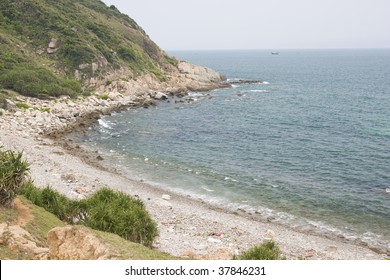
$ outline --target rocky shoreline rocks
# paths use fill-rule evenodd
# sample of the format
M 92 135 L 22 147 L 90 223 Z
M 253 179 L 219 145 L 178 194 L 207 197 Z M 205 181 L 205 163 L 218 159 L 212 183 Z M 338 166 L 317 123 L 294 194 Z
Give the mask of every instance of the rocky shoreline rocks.
M 186 62 L 179 62 L 183 70 L 169 77 L 170 81 L 162 83 L 158 81 L 151 75 L 146 75 L 127 81 L 122 79 L 110 82 L 108 85 L 102 85 L 98 87 L 93 95 L 88 97 L 80 97 L 75 100 L 65 96 L 52 100 L 42 100 L 34 98 L 22 97 L 18 97 L 17 100 L 6 100 L 6 110 L 2 110 L 0 120 L 1 129 L 15 129 L 15 133 L 23 135 L 36 135 L 57 137 L 64 134 L 72 132 L 80 127 L 84 128 L 96 121 L 100 116 L 120 111 L 126 108 L 135 107 L 147 107 L 156 105 L 158 101 L 167 99 L 170 96 L 184 97 L 190 91 L 206 91 L 228 86 L 222 83 L 226 78 L 221 74 L 209 68 L 192 65 Z

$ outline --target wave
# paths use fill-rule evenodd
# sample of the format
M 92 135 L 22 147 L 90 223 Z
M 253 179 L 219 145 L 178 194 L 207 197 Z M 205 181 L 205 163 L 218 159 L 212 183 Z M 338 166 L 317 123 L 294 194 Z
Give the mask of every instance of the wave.
M 106 121 L 102 119 L 98 119 L 98 122 L 101 127 L 108 129 L 112 129 L 112 127 L 109 122 Z
M 269 90 L 262 90 L 259 89 L 255 90 L 249 90 L 245 92 L 252 92 L 265 93 L 272 92 Z
M 214 192 L 214 190 L 204 187 L 201 187 L 202 189 L 208 192 Z
M 205 93 L 197 92 L 188 92 L 188 96 L 191 97 L 203 97 L 207 95 Z

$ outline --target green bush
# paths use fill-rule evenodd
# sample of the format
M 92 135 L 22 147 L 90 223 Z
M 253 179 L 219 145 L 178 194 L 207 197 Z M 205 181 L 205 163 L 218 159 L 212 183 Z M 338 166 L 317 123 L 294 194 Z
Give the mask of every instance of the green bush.
M 82 92 L 81 86 L 76 80 L 70 80 L 58 77 L 45 68 L 38 67 L 28 64 L 22 63 L 12 65 L 10 64 L 8 69 L 0 70 L 0 83 L 4 88 L 11 89 L 23 95 L 28 96 L 42 98 L 46 98 L 51 96 L 56 97 L 63 95 L 67 95 L 73 97 L 75 97 Z
M 234 256 L 233 259 L 236 260 L 278 260 L 285 259 L 281 256 L 279 246 L 273 241 L 267 241 L 258 246 L 256 246 L 252 248 L 238 256 Z
M 118 192 L 105 188 L 98 191 L 89 198 L 83 200 L 77 201 L 72 200 L 48 187 L 44 189 L 39 189 L 31 184 L 27 184 L 22 192 L 24 196 L 35 204 L 54 214 L 59 218 L 64 221 L 71 224 L 81 224 L 92 228 L 98 230 L 114 233 L 130 241 L 140 243 L 146 246 L 151 246 L 158 233 L 156 224 L 151 218 L 141 201 L 121 192 Z
M 32 182 L 28 182 L 24 187 L 21 192 L 21 194 L 31 201 L 34 204 L 43 208 L 47 211 L 55 215 L 61 220 L 70 224 L 72 224 L 74 220 L 78 215 L 79 210 L 77 202 L 70 199 L 49 187 L 42 189 L 35 187 Z
M 86 217 L 81 223 L 95 229 L 114 233 L 128 240 L 142 244 L 146 246 L 151 246 L 154 239 L 158 234 L 156 223 L 151 218 L 149 214 L 146 210 L 142 201 L 138 199 L 135 199 L 124 193 L 111 190 L 107 188 L 103 188 L 85 201 L 87 212 Z
M 0 205 L 10 208 L 13 207 L 13 203 L 14 199 L 20 192 L 26 182 L 26 176 L 29 170 L 29 165 L 26 160 L 22 160 L 22 153 L 10 150 L 2 151 L 0 146 Z

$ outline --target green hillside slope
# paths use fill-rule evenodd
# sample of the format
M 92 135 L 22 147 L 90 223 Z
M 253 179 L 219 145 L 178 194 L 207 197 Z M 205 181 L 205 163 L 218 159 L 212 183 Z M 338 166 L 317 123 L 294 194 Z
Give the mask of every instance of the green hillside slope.
M 78 1 L 64 0 L 1 0 L 0 5 L 0 88 L 9 89 L 16 91 L 24 95 L 43 98 L 62 95 L 76 96 L 83 93 L 83 88 L 91 77 L 102 77 L 108 72 L 123 68 L 129 69 L 134 77 L 146 72 L 154 74 L 160 81 L 165 79 L 164 73 L 171 71 L 176 66 L 176 61 L 165 54 L 130 17 L 119 12 L 115 6 L 108 7 L 102 2 L 98 0 L 82 0 Z

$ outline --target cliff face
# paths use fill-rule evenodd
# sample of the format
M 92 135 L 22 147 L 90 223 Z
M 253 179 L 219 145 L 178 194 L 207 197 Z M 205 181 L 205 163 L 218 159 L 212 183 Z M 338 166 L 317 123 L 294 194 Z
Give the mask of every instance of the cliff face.
M 197 78 L 193 75 L 186 76 L 185 70 L 178 68 L 179 63 L 175 58 L 171 58 L 154 43 L 134 20 L 118 11 L 115 6 L 108 7 L 102 2 L 98 0 L 82 0 L 78 1 L 64 0 L 1 0 L 0 5 L 0 88 L 10 89 L 28 96 L 43 98 L 54 96 L 67 95 L 74 97 L 103 85 L 109 85 L 115 81 L 126 81 L 146 75 L 157 83 L 169 83 L 174 84 L 177 79 L 202 82 L 216 82 L 216 79 Z M 201 70 L 198 74 L 210 76 L 208 72 Z

